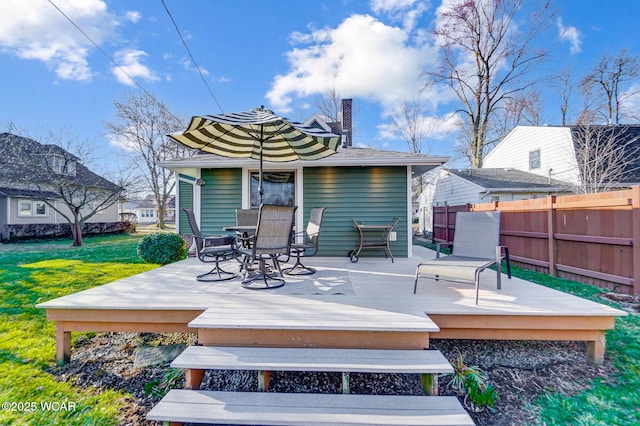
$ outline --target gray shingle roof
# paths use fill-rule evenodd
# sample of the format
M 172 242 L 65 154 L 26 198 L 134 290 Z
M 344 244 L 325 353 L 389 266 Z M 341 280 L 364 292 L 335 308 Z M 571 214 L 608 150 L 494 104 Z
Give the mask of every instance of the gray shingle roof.
M 502 168 L 482 168 L 478 169 L 448 169 L 449 172 L 478 185 L 488 190 L 496 189 L 518 191 L 546 191 L 553 192 L 566 190 L 566 184 L 560 181 L 546 178 L 542 176 L 514 169 Z
M 83 165 L 80 160 L 59 146 L 41 144 L 32 139 L 8 133 L 0 133 L 0 181 L 5 188 L 24 189 L 24 183 L 39 181 L 37 182 L 46 183 L 46 172 L 34 166 L 32 162 L 26 161 L 27 158 L 34 156 L 55 154 L 73 158 L 77 161 L 75 181 L 82 185 L 114 191 L 118 191 L 118 186 L 112 182 L 96 174 Z M 23 184 L 18 184 L 18 179 Z

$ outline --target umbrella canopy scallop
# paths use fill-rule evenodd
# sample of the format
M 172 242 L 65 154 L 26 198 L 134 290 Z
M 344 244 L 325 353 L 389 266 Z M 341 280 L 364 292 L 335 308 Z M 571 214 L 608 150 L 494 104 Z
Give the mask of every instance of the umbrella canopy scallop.
M 340 140 L 340 136 L 315 127 L 307 126 L 301 123 L 291 122 L 265 109 L 258 109 L 253 111 L 214 115 L 194 116 L 185 132 L 168 135 L 183 145 L 206 152 L 232 158 L 247 158 L 275 162 L 282 162 L 298 160 L 315 160 L 334 154 Z

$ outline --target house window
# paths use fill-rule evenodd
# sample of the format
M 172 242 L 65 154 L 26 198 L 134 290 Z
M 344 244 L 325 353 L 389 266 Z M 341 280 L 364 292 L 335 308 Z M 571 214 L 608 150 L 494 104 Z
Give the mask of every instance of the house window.
M 269 204 L 291 206 L 295 206 L 295 172 L 263 172 L 263 187 L 264 191 L 263 202 Z M 259 172 L 251 172 L 251 207 L 259 207 L 259 195 L 258 191 L 259 181 Z
M 18 205 L 18 217 L 44 217 L 48 216 L 47 211 L 46 203 L 41 201 L 25 200 L 19 200 Z
M 71 158 L 58 155 L 53 155 L 52 160 L 52 168 L 55 173 L 63 175 L 72 176 L 76 176 L 76 161 Z
M 529 154 L 529 170 L 540 169 L 541 165 L 540 164 L 540 149 L 536 149 L 538 150 L 530 151 Z

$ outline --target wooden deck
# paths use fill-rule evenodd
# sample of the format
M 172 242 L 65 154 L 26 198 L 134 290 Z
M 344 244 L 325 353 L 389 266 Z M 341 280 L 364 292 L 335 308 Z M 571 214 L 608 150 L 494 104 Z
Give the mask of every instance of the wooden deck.
M 37 306 L 46 310 L 48 319 L 56 322 L 57 361 L 69 360 L 71 331 L 197 332 L 209 343 L 235 346 L 264 345 L 277 339 L 277 345 L 321 347 L 382 347 L 389 348 L 428 347 L 428 338 L 465 339 L 574 340 L 587 342 L 587 357 L 594 362 L 603 362 L 605 347 L 604 331 L 614 328 L 615 316 L 627 315 L 622 311 L 515 278 L 509 280 L 503 275 L 502 290 L 496 290 L 494 271 L 485 271 L 481 277 L 480 305 L 475 306 L 475 291 L 473 286 L 442 281 L 438 282 L 421 279 L 416 296 L 412 293 L 415 268 L 421 259 L 431 258 L 433 253 L 421 247 L 414 247 L 414 257 L 410 259 L 361 258 L 358 263 L 351 263 L 348 258 L 309 258 L 306 263 L 319 269 L 316 276 L 287 278 L 288 284 L 281 290 L 254 291 L 243 289 L 238 281 L 203 283 L 195 280 L 195 276 L 206 271 L 209 266 L 190 259 L 88 290 L 42 303 Z M 309 294 L 309 287 L 323 293 L 339 282 L 342 294 Z M 299 286 L 302 294 L 294 294 Z M 205 317 L 209 325 L 201 324 Z

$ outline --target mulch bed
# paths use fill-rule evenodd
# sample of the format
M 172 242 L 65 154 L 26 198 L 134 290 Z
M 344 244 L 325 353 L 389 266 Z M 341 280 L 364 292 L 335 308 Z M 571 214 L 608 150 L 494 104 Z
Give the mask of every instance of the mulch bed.
M 517 425 L 538 423 L 538 413 L 533 401 L 548 392 L 558 392 L 571 395 L 587 389 L 594 378 L 614 383 L 615 370 L 607 358 L 602 366 L 586 362 L 584 342 L 576 342 L 458 340 L 431 339 L 430 347 L 440 350 L 451 361 L 462 353 L 466 365 L 479 367 L 488 375 L 488 381 L 497 389 L 498 397 L 495 408 L 479 409 L 466 401 L 449 383 L 451 376 L 439 377 L 440 395 L 458 395 L 477 425 Z M 79 339 L 77 346 L 73 348 L 71 362 L 61 367 L 50 368 L 49 372 L 61 381 L 73 381 L 78 387 L 93 387 L 97 391 L 107 388 L 121 390 L 131 395 L 121 413 L 121 425 L 152 425 L 157 423 L 146 421 L 146 413 L 162 398 L 149 393 L 150 384 L 163 384 L 167 376 L 168 364 L 148 367 L 135 367 L 135 349 L 146 346 L 184 344 L 191 345 L 196 343 L 195 335 L 187 334 L 118 333 L 101 333 L 92 338 Z M 418 375 L 353 374 L 350 381 L 352 393 L 369 394 L 401 394 L 422 395 L 422 388 Z M 294 373 L 274 372 L 271 377 L 270 390 L 276 392 L 300 392 L 341 393 L 341 377 L 339 373 Z M 224 371 L 207 371 L 201 389 L 236 391 L 257 391 L 257 375 L 252 372 Z M 633 315 L 640 313 L 640 298 L 613 293 L 603 293 L 602 297 L 621 304 L 621 308 Z M 181 388 L 183 383 L 180 378 L 173 384 Z

